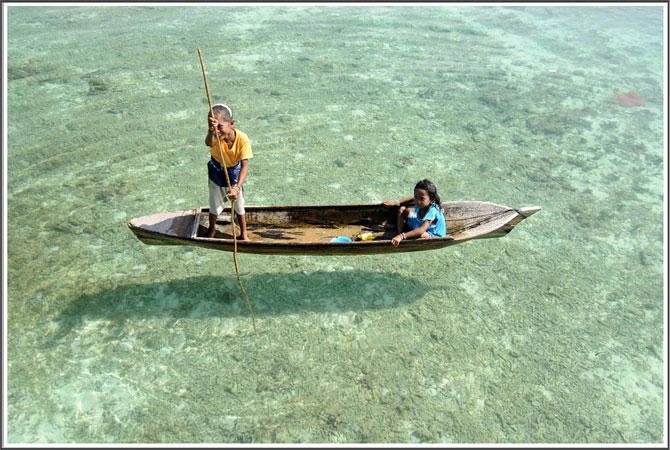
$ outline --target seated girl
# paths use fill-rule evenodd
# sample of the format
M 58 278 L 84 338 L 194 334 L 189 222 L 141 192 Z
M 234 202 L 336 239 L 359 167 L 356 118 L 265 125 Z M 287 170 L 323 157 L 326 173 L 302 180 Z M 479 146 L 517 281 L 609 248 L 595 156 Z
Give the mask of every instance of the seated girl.
M 446 227 L 445 220 L 441 206 L 441 201 L 437 193 L 437 188 L 431 181 L 424 179 L 416 184 L 413 197 L 406 197 L 397 201 L 385 201 L 383 204 L 388 207 L 399 206 L 397 221 L 397 235 L 393 237 L 391 241 L 392 245 L 397 247 L 403 239 L 427 239 L 446 236 Z M 414 199 L 414 208 L 410 209 L 401 205 L 413 199 Z

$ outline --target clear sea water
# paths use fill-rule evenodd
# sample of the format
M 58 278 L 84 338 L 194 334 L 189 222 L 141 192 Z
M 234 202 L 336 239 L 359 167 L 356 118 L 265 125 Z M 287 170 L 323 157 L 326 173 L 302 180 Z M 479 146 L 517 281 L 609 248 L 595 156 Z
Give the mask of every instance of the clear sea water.
M 241 5 L 237 6 L 7 6 L 6 244 L 7 436 L 8 443 L 403 443 L 666 443 L 664 416 L 664 125 L 663 6 L 432 6 Z M 145 246 L 125 225 L 132 217 L 207 205 L 206 97 L 196 47 L 201 46 L 213 99 L 233 106 L 238 128 L 250 135 L 254 152 L 246 192 L 247 205 L 374 203 L 411 194 L 415 183 L 424 177 L 434 181 L 443 200 L 482 200 L 514 207 L 540 205 L 544 208 L 507 236 L 429 252 L 356 257 L 239 255 L 241 276 L 254 308 L 258 330 L 255 334 L 235 277 L 232 254 L 197 248 Z M 624 108 L 613 94 L 637 91 L 645 105 Z

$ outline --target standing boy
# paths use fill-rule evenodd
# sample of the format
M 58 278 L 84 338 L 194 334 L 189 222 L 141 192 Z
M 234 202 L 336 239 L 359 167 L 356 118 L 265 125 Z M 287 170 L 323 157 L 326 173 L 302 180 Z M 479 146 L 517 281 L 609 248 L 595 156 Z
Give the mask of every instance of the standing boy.
M 210 208 L 208 237 L 214 237 L 217 216 L 223 211 L 226 196 L 234 203 L 234 210 L 239 219 L 240 235 L 240 240 L 248 240 L 243 195 L 243 184 L 246 179 L 248 171 L 248 160 L 253 157 L 251 146 L 248 136 L 244 133 L 235 129 L 232 110 L 229 106 L 219 103 L 212 106 L 213 116 L 208 115 L 209 123 L 209 132 L 206 137 L 205 142 L 210 148 L 211 159 L 208 163 L 209 189 L 209 204 Z M 231 186 L 228 186 L 222 163 L 227 167 Z M 221 143 L 221 151 L 219 147 L 217 133 Z M 223 153 L 224 161 L 220 159 Z

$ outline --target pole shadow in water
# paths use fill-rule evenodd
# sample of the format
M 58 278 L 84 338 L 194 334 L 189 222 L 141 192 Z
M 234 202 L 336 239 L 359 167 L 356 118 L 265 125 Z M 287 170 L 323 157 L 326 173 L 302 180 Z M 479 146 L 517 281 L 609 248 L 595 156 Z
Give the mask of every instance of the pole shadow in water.
M 59 325 L 59 331 L 48 340 L 55 344 L 90 321 L 102 320 L 113 326 L 122 326 L 128 321 L 159 319 L 205 319 L 215 317 L 247 317 L 249 312 L 235 276 L 202 276 L 160 283 L 131 284 L 73 299 L 55 319 Z M 401 307 L 422 298 L 429 288 L 416 279 L 399 274 L 352 271 L 283 273 L 243 276 L 242 280 L 257 318 L 312 312 L 317 313 L 339 313 Z

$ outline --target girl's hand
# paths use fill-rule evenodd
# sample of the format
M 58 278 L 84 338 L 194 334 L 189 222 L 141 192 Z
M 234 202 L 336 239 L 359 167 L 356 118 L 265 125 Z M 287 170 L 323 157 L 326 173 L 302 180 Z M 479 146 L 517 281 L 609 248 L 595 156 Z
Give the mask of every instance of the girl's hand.
M 387 200 L 389 201 L 385 201 L 382 203 L 385 207 L 390 208 L 395 206 L 399 206 L 399 202 L 394 200 Z
M 392 238 L 391 242 L 394 247 L 398 247 L 400 243 L 403 239 L 403 235 L 401 234 L 399 234 Z

